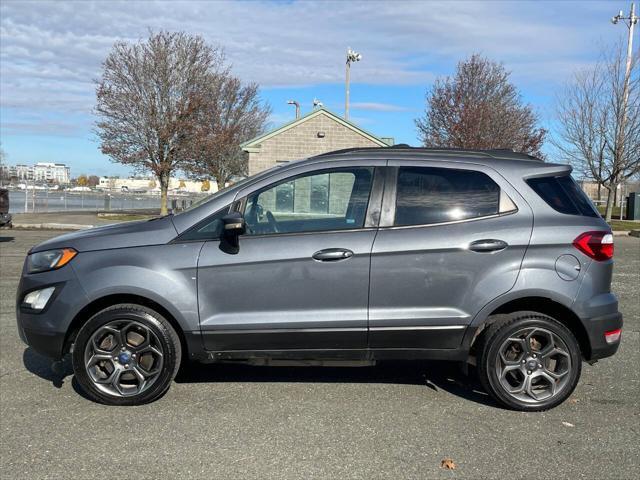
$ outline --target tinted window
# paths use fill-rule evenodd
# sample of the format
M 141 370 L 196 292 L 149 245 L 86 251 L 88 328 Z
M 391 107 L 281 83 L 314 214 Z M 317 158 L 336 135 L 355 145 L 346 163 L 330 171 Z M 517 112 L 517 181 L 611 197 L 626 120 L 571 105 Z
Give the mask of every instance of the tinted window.
M 589 200 L 571 176 L 566 175 L 559 177 L 545 177 L 530 179 L 527 182 L 536 193 L 549 205 L 555 210 L 563 214 L 588 216 L 595 217 L 599 215 Z
M 219 238 L 223 230 L 223 225 L 222 218 L 229 213 L 229 207 L 227 206 L 220 210 L 201 222 L 181 236 L 180 240 L 184 241 L 197 240 L 210 240 Z
M 349 169 L 328 170 L 308 175 L 301 176 L 273 185 L 254 193 L 247 198 L 244 216 L 247 223 L 247 235 L 257 235 L 362 228 L 364 224 L 373 175 L 373 168 L 353 168 Z
M 499 212 L 500 196 L 500 188 L 485 174 L 477 171 L 422 167 L 401 167 L 398 174 L 395 225 L 400 226 L 409 225 L 432 224 L 494 215 Z

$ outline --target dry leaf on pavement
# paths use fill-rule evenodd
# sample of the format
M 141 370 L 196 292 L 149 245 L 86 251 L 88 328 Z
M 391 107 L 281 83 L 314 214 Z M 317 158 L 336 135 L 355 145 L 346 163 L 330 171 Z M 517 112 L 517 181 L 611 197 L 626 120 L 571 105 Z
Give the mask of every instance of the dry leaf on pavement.
M 456 468 L 456 465 L 453 460 L 449 458 L 446 458 L 441 461 L 441 468 L 447 469 L 448 470 L 452 470 Z

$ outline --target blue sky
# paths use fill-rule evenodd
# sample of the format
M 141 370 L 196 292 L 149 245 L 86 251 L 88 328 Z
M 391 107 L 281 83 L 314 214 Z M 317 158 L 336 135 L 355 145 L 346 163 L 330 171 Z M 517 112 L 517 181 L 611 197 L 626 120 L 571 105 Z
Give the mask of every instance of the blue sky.
M 21 1 L 3 0 L 0 9 L 0 139 L 9 164 L 48 161 L 68 163 L 73 174 L 128 175 L 130 169 L 111 162 L 101 154 L 93 132 L 94 79 L 100 75 L 100 64 L 116 40 L 135 41 L 146 36 L 149 29 L 182 30 L 203 36 L 211 43 L 223 46 L 234 73 L 244 80 L 260 83 L 262 96 L 273 108 L 271 123 L 274 127 L 293 118 L 295 110 L 285 102 L 294 98 L 301 103 L 303 113 L 311 109 L 315 97 L 328 108 L 342 115 L 344 107 L 344 62 L 347 46 L 361 52 L 363 60 L 352 67 L 351 120 L 376 135 L 394 137 L 397 143 L 419 144 L 413 120 L 423 112 L 425 91 L 437 76 L 451 74 L 457 62 L 476 51 L 505 64 L 524 99 L 538 110 L 543 125 L 553 131 L 553 104 L 563 85 L 575 70 L 586 68 L 597 60 L 602 50 L 626 38 L 626 28 L 610 24 L 609 19 L 621 9 L 628 10 L 630 3 L 617 1 L 480 1 L 466 2 L 444 1 L 367 1 L 292 1 L 282 2 L 172 1 L 88 2 Z

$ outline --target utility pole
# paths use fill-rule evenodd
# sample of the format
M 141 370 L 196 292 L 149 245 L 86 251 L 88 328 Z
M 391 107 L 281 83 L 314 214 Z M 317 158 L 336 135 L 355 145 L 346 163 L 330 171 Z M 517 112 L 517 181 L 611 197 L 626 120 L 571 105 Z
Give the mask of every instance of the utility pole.
M 349 109 L 350 87 L 350 64 L 353 62 L 357 62 L 361 60 L 362 56 L 358 53 L 348 48 L 347 54 L 346 67 L 345 95 L 345 119 L 348 120 L 349 118 Z
M 628 17 L 624 17 L 622 10 L 615 16 L 611 20 L 614 25 L 621 21 L 628 27 L 628 42 L 627 49 L 626 66 L 623 89 L 622 110 L 618 136 L 618 144 L 616 150 L 618 150 L 618 155 L 623 155 L 625 136 L 625 129 L 627 117 L 630 78 L 631 72 L 633 49 L 632 51 L 634 27 L 637 22 L 639 17 L 635 13 L 635 3 L 631 3 L 630 12 Z M 624 200 L 621 197 L 621 206 Z M 622 221 L 622 210 L 620 217 Z

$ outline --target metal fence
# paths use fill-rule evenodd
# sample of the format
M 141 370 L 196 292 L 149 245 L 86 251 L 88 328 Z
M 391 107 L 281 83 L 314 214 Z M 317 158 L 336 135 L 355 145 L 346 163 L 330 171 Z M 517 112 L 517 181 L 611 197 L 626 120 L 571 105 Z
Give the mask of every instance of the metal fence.
M 89 212 L 106 211 L 154 210 L 160 208 L 160 196 L 151 194 L 89 192 L 78 192 L 50 190 L 11 190 L 9 194 L 10 204 L 10 213 L 40 213 L 70 211 L 85 211 Z M 192 194 L 169 194 L 169 208 L 176 210 L 182 210 L 209 194 Z

